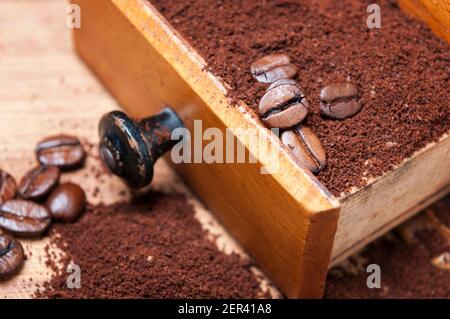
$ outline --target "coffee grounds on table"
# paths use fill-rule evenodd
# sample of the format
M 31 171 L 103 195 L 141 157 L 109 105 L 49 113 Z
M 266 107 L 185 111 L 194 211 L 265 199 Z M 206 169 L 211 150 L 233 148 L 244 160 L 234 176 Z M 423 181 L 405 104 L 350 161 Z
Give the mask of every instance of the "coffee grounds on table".
M 397 229 L 365 248 L 362 253 L 347 260 L 344 266 L 336 267 L 329 272 L 326 285 L 325 298 L 450 298 L 450 271 L 438 268 L 430 261 L 444 253 L 450 253 L 450 237 L 443 236 L 436 227 L 430 227 L 430 219 L 426 216 L 430 211 L 438 218 L 440 223 L 450 229 L 450 195 L 420 215 L 414 220 L 405 223 L 403 227 L 413 230 L 414 238 L 413 242 L 405 241 Z M 368 275 L 365 271 L 368 264 L 378 264 L 381 268 L 381 289 L 367 289 L 366 280 Z
M 116 298 L 139 297 L 161 298 L 174 297 L 184 298 L 221 297 L 236 297 L 251 298 L 263 295 L 255 278 L 250 269 L 252 264 L 236 255 L 226 255 L 218 251 L 193 215 L 192 209 L 181 195 L 167 195 L 152 193 L 143 198 L 139 198 L 128 204 L 89 206 L 85 215 L 75 224 L 54 224 L 50 233 L 52 244 L 58 247 L 65 253 L 61 267 L 54 255 L 47 264 L 58 273 L 37 292 L 35 298 Z M 450 245 L 436 230 L 425 227 L 417 232 L 415 242 L 407 244 L 395 230 L 370 245 L 360 254 L 348 259 L 345 267 L 335 267 L 329 273 L 325 290 L 325 298 L 413 298 L 450 297 L 450 272 L 436 268 L 430 261 L 444 252 L 450 252 Z M 68 290 L 66 281 L 68 274 L 63 271 L 71 261 L 81 266 L 82 274 L 82 290 Z M 365 267 L 372 263 L 380 264 L 382 271 L 382 289 L 367 289 Z M 433 206 L 431 210 L 445 226 L 450 227 L 450 196 Z
M 367 7 L 371 0 L 343 0 L 339 1 L 311 0 L 249 0 L 245 1 L 199 0 L 151 0 L 174 27 L 184 35 L 207 61 L 209 69 L 224 80 L 230 86 L 229 97 L 233 103 L 242 100 L 255 109 L 267 85 L 255 82 L 250 73 L 250 65 L 259 58 L 272 53 L 287 53 L 299 70 L 297 78 L 310 101 L 310 113 L 305 123 L 317 133 L 327 151 L 328 165 L 317 177 L 335 196 L 354 187 L 364 186 L 366 178 L 379 176 L 429 143 L 436 140 L 450 129 L 450 53 L 449 45 L 434 35 L 426 25 L 408 16 L 399 9 L 395 0 L 377 1 L 381 8 L 382 28 L 369 30 L 366 23 L 368 16 Z M 357 84 L 362 95 L 363 110 L 354 117 L 343 120 L 331 120 L 319 115 L 319 93 L 321 88 L 327 84 L 349 80 Z
M 235 254 L 228 255 L 219 251 L 213 242 L 207 238 L 208 234 L 194 216 L 193 209 L 182 195 L 168 195 L 157 193 L 149 193 L 128 203 L 122 203 L 109 206 L 89 206 L 86 213 L 74 224 L 54 224 L 50 232 L 51 242 L 63 251 L 62 267 L 53 278 L 42 287 L 35 297 L 42 298 L 252 298 L 264 296 L 255 275 L 251 271 L 252 263 Z M 67 289 L 67 275 L 65 271 L 71 261 L 81 267 L 81 289 Z M 59 265 L 51 255 L 49 266 L 55 270 Z

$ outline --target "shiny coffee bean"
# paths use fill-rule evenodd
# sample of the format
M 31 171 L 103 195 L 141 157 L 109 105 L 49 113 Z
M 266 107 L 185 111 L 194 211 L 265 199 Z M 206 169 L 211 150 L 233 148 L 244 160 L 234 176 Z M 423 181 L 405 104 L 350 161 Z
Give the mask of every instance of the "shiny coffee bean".
M 17 187 L 15 179 L 10 175 L 6 172 L 0 169 L 0 205 L 5 202 L 15 197 Z
M 320 95 L 321 105 L 320 103 L 321 112 L 325 115 L 337 119 L 344 119 L 352 116 L 358 113 L 361 109 L 362 105 L 359 99 L 359 94 L 357 86 L 351 83 L 341 83 L 337 84 L 332 84 L 323 88 Z
M 18 188 L 20 196 L 25 199 L 35 200 L 39 200 L 43 198 L 51 192 L 57 185 L 59 181 L 60 175 L 60 171 L 58 167 L 48 166 L 40 166 L 33 169 L 24 175 L 21 180 Z
M 57 221 L 67 222 L 71 222 L 76 220 L 81 214 L 85 210 L 86 202 L 86 197 L 85 193 L 82 188 L 75 184 L 70 183 L 66 183 L 61 185 L 54 190 L 46 201 L 46 205 L 52 215 L 53 219 Z
M 297 73 L 297 67 L 290 63 L 290 59 L 287 55 L 283 54 L 275 54 L 271 55 L 268 55 L 254 62 L 251 66 L 251 73 L 255 79 L 259 82 L 264 83 L 272 83 L 278 80 L 282 79 L 293 78 Z
M 85 151 L 79 140 L 75 137 L 64 135 L 60 135 L 47 138 L 42 141 L 37 145 L 36 152 L 37 157 L 40 163 L 46 166 L 57 166 L 63 169 L 69 169 L 78 167 L 83 165 L 86 155 Z
M 292 85 L 299 86 L 298 82 L 296 80 L 290 79 L 280 79 L 270 84 L 268 88 L 267 87 L 266 92 L 277 87 L 284 85 Z
M 319 139 L 310 128 L 300 125 L 291 130 L 283 132 L 281 135 L 281 140 L 292 152 L 299 163 L 315 174 L 321 171 L 326 165 L 326 153 Z
M 19 241 L 18 241 L 9 235 L 0 235 L 0 279 L 5 279 L 19 272 L 23 264 L 24 258 L 24 253 L 23 248 Z
M 51 216 L 46 207 L 26 200 L 17 199 L 5 202 L 0 208 L 0 227 L 16 236 L 25 237 L 39 237 L 46 231 L 50 224 L 51 220 Z
M 272 84 L 262 98 L 259 104 L 259 115 L 262 121 L 268 126 L 272 128 L 288 128 L 298 124 L 305 118 L 308 113 L 309 104 L 298 84 L 295 81 L 283 79 Z

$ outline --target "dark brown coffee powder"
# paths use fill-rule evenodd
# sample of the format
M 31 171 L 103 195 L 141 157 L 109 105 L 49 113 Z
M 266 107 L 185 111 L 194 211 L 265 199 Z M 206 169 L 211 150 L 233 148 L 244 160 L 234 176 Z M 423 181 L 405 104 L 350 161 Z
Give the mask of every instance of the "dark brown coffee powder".
M 207 61 L 209 69 L 224 80 L 231 88 L 229 95 L 232 102 L 242 100 L 255 109 L 266 87 L 254 80 L 249 70 L 252 63 L 259 58 L 271 53 L 285 53 L 289 55 L 293 64 L 299 68 L 297 77 L 310 102 L 310 113 L 305 124 L 311 127 L 322 141 L 327 153 L 328 164 L 318 177 L 334 195 L 338 195 L 352 187 L 362 187 L 366 178 L 379 176 L 430 142 L 435 141 L 450 129 L 450 46 L 435 36 L 424 24 L 409 17 L 400 10 L 394 0 L 376 1 L 381 7 L 382 29 L 368 29 L 366 22 L 368 17 L 367 7 L 371 0 L 347 0 L 335 1 L 313 0 L 151 0 L 174 27 L 184 35 Z M 362 111 L 352 118 L 341 120 L 328 119 L 321 116 L 319 108 L 319 95 L 322 87 L 328 84 L 349 80 L 357 84 L 361 93 Z
M 265 296 L 261 290 L 258 280 L 251 270 L 252 263 L 235 254 L 228 255 L 219 251 L 213 242 L 207 238 L 207 233 L 195 218 L 193 209 L 182 195 L 167 195 L 159 193 L 149 193 L 130 202 L 108 206 L 90 206 L 85 214 L 74 224 L 54 224 L 51 233 L 51 241 L 64 252 L 62 267 L 52 279 L 42 287 L 35 297 L 43 298 L 253 298 Z M 81 267 L 81 289 L 69 289 L 66 282 L 68 274 L 66 272 L 67 266 L 71 261 Z M 54 257 L 50 256 L 49 266 L 55 270 L 59 267 Z
M 181 195 L 167 195 L 152 193 L 131 203 L 108 206 L 90 206 L 87 213 L 75 224 L 55 224 L 51 232 L 51 240 L 66 254 L 59 269 L 56 256 L 50 253 L 49 266 L 58 273 L 42 287 L 35 297 L 54 298 L 135 298 L 139 297 L 162 298 L 174 297 L 178 298 L 231 297 L 249 298 L 269 295 L 261 293 L 257 280 L 249 268 L 253 265 L 236 255 L 226 255 L 218 251 L 194 217 L 192 209 Z M 431 263 L 432 259 L 450 250 L 450 241 L 440 234 L 437 229 L 426 225 L 430 221 L 425 212 L 418 216 L 421 226 L 414 232 L 414 242 L 405 241 L 397 229 L 367 247 L 363 253 L 349 258 L 343 266 L 333 268 L 328 276 L 324 298 L 417 298 L 450 297 L 450 271 L 437 268 Z M 63 271 L 71 261 L 81 266 L 82 275 L 82 288 L 78 290 L 68 289 L 66 282 L 68 274 Z M 367 289 L 365 267 L 371 263 L 379 264 L 382 271 L 382 289 Z M 428 209 L 444 225 L 450 229 L 450 196 Z M 415 227 L 404 226 L 414 231 Z

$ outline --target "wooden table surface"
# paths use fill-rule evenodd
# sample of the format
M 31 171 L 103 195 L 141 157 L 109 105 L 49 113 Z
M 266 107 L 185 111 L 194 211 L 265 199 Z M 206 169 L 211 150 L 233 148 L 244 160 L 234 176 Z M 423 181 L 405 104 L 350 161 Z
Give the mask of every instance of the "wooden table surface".
M 42 138 L 53 134 L 66 133 L 79 136 L 86 145 L 97 143 L 97 124 L 101 115 L 111 110 L 120 108 L 75 54 L 72 45 L 70 31 L 66 26 L 67 4 L 64 0 L 0 0 L 0 167 L 19 179 L 25 172 L 36 164 L 33 150 L 37 142 Z M 37 285 L 49 279 L 51 275 L 50 270 L 45 266 L 46 256 L 44 249 L 49 240 L 45 238 L 40 240 L 22 240 L 28 259 L 19 275 L 8 281 L 0 283 L 0 298 L 24 298 L 31 297 Z M 68 174 L 64 174 L 63 179 L 77 182 L 86 190 L 89 202 L 96 204 L 100 202 L 109 203 L 126 199 L 129 195 L 126 187 L 119 179 L 103 173 L 99 178 L 92 172 L 98 172 L 100 164 L 94 147 L 84 169 Z M 165 162 L 161 160 L 156 164 L 153 188 L 165 191 L 185 192 L 195 208 L 198 219 L 217 239 L 217 246 L 227 252 L 234 251 L 244 254 L 242 250 L 220 225 L 217 221 L 187 189 Z M 261 282 L 264 287 L 270 286 L 266 279 Z M 95 197 L 96 186 L 101 190 Z M 270 288 L 276 297 L 278 292 Z

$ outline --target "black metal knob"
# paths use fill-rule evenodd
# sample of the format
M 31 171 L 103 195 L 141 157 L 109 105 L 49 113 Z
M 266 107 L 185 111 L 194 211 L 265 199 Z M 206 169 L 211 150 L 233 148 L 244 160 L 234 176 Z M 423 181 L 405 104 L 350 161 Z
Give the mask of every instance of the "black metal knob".
M 99 132 L 100 138 L 99 151 L 101 159 L 112 173 L 122 178 L 133 188 L 141 188 L 150 184 L 153 178 L 153 168 L 154 164 L 158 158 L 173 147 L 180 140 L 172 140 L 171 137 L 173 130 L 184 127 L 182 122 L 174 110 L 170 108 L 165 108 L 161 112 L 154 116 L 137 121 L 130 119 L 125 113 L 118 111 L 111 112 L 103 116 L 99 124 Z

